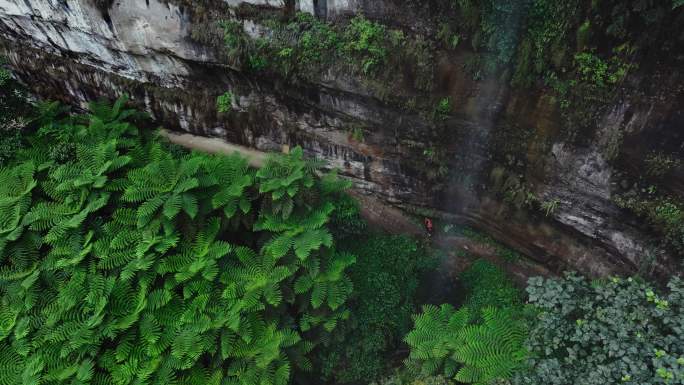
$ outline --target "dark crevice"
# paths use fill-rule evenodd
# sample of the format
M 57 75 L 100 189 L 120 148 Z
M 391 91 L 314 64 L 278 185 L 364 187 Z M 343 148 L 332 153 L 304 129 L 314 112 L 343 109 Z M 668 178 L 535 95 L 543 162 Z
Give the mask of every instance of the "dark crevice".
M 114 1 L 115 0 L 95 0 L 95 4 L 101 13 L 104 21 L 105 21 L 109 28 L 109 29 L 113 31 L 113 27 L 110 15 L 109 16 L 109 11 L 111 8 Z

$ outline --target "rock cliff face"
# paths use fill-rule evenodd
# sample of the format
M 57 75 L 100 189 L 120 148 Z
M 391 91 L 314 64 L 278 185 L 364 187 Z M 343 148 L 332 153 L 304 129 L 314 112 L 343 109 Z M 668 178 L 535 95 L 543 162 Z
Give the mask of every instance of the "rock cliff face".
M 326 1 L 236 0 L 198 2 L 146 0 L 0 0 L 0 29 L 2 52 L 17 75 L 38 95 L 78 105 L 99 97 L 113 98 L 122 93 L 130 94 L 134 101 L 167 128 L 209 136 L 267 151 L 279 151 L 284 146 L 302 145 L 310 155 L 321 157 L 353 179 L 359 190 L 408 209 L 432 209 L 482 229 L 555 272 L 571 268 L 594 275 L 643 271 L 666 275 L 679 265 L 677 256 L 659 248 L 643 221 L 615 205 L 614 196 L 630 189 L 639 176 L 640 161 L 660 146 L 681 152 L 684 138 L 684 66 L 653 66 L 628 78 L 617 101 L 601 111 L 596 131 L 582 133 L 585 141 L 570 140 L 564 134 L 556 102 L 546 90 L 517 90 L 499 76 L 475 80 L 464 70 L 470 51 L 433 52 L 435 91 L 455 105 L 453 114 L 438 123 L 425 115 L 389 102 L 355 75 L 331 71 L 317 75 L 317 81 L 290 83 L 276 76 L 245 72 L 228 64 L 219 41 L 203 38 L 203 29 L 211 30 L 221 18 L 239 18 L 247 33 L 256 36 L 264 35 L 264 27 L 238 11 L 248 5 L 255 12 L 290 12 L 298 10 L 333 20 L 360 12 L 410 33 L 429 34 L 436 28 L 430 21 L 430 2 L 409 12 L 400 1 L 330 0 Z M 511 175 L 529 182 L 528 192 L 554 207 L 544 212 L 511 208 L 495 191 L 500 178 L 511 180 Z M 438 147 L 447 170 L 436 183 L 425 171 L 434 146 Z M 216 97 L 228 90 L 234 94 L 233 111 L 228 117 L 216 112 Z M 666 186 L 674 196 L 684 192 L 681 167 L 672 171 Z M 354 127 L 362 127 L 363 141 L 349 134 Z M 409 99 L 420 94 L 394 84 Z

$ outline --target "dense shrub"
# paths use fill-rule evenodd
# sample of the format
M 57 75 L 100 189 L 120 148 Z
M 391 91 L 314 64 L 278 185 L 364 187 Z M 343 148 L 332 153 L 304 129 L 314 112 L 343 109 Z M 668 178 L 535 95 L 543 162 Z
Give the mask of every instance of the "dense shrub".
M 355 259 L 351 253 L 337 252 L 327 224 L 345 184 L 332 175 L 315 177 L 317 164 L 303 160 L 301 148 L 286 156 L 274 156 L 258 171 L 249 168 L 240 156 L 211 156 L 174 150 L 128 123 L 137 113 L 124 108 L 125 100 L 120 100 L 112 107 L 93 103 L 90 115 L 43 119 L 44 125 L 27 139 L 32 146 L 19 151 L 11 166 L 0 169 L 0 384 L 216 384 L 279 385 L 287 383 L 294 368 L 311 369 L 306 355 L 317 341 L 350 314 L 344 304 L 353 287 L 345 272 Z M 54 148 L 66 148 L 67 156 L 54 156 Z
M 466 292 L 466 297 L 465 306 L 469 307 L 472 314 L 479 315 L 482 309 L 487 307 L 506 308 L 513 308 L 520 307 L 522 303 L 520 291 L 516 288 L 501 268 L 485 260 L 480 259 L 476 261 L 465 271 L 460 276 L 460 282 Z
M 414 240 L 404 236 L 392 236 L 374 235 L 367 238 L 350 239 L 346 249 L 357 256 L 357 262 L 349 271 L 355 290 L 353 298 L 350 302 L 350 319 L 339 325 L 321 352 L 319 357 L 323 378 L 345 383 L 378 379 L 392 363 L 389 356 L 397 349 L 403 336 L 411 329 L 411 315 L 416 309 L 415 297 L 421 274 L 433 264 L 434 260 L 429 252 Z
M 535 278 L 530 279 L 528 288 L 529 302 L 538 307 L 540 312 L 536 326 L 532 329 L 528 341 L 528 346 L 532 353 L 529 371 L 517 376 L 515 383 L 522 385 L 540 385 L 581 384 L 585 385 L 626 384 L 634 385 L 661 384 L 684 384 L 684 284 L 679 278 L 673 278 L 668 285 L 669 291 L 665 294 L 660 294 L 652 287 L 635 279 L 613 279 L 595 282 L 568 273 L 564 278 L 549 279 Z

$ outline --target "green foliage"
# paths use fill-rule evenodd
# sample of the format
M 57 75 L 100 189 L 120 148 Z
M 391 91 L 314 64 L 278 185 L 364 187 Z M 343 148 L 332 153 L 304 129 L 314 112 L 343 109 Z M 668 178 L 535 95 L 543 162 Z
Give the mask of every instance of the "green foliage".
M 623 195 L 615 197 L 614 202 L 620 207 L 630 210 L 639 216 L 646 219 L 650 225 L 654 227 L 663 236 L 662 240 L 664 244 L 672 249 L 680 255 L 684 255 L 684 208 L 679 200 L 671 197 L 663 196 L 649 197 L 651 196 L 644 196 L 634 193 L 628 193 Z
M 672 8 L 673 10 L 683 5 L 684 5 L 684 0 L 673 0 L 672 4 Z
M 451 99 L 449 96 L 444 98 L 440 99 L 434 110 L 434 119 L 439 120 L 446 120 L 451 113 L 453 109 Z
M 609 61 L 605 61 L 598 57 L 594 54 L 589 52 L 582 52 L 575 55 L 575 60 L 578 70 L 579 78 L 594 85 L 599 88 L 604 88 L 612 84 L 616 84 L 624 78 L 630 66 L 621 61 L 616 57 L 612 57 Z
M 234 98 L 233 92 L 228 91 L 223 94 L 217 97 L 217 103 L 216 101 L 217 108 L 218 113 L 227 113 L 232 111 L 232 105 Z
M 646 174 L 653 177 L 660 178 L 664 177 L 671 171 L 681 165 L 681 160 L 674 155 L 659 152 L 657 153 L 653 153 L 647 156 L 645 160 L 646 168 Z
M 513 79 L 513 84 L 524 85 L 531 85 L 536 78 L 543 75 L 550 69 L 562 67 L 568 58 L 568 40 L 576 18 L 580 15 L 581 6 L 579 1 L 573 0 L 563 2 L 544 0 L 532 0 L 527 18 L 527 24 L 526 33 L 518 50 L 516 70 Z
M 482 310 L 482 323 L 470 324 L 473 315 L 466 306 L 456 311 L 451 305 L 445 304 L 439 307 L 428 305 L 423 307 L 423 312 L 415 317 L 415 328 L 404 339 L 412 349 L 407 363 L 408 367 L 424 375 L 443 374 L 463 383 L 488 384 L 494 380 L 510 378 L 514 372 L 520 369 L 528 354 L 523 345 L 527 334 L 526 325 L 517 315 L 515 311 L 488 307 Z
M 11 160 L 19 149 L 23 146 L 22 136 L 24 131 L 29 123 L 32 113 L 32 109 L 27 101 L 23 90 L 20 86 L 13 78 L 11 72 L 7 69 L 0 67 L 0 166 Z M 4 60 L 0 57 L 0 65 L 4 64 Z
M 464 305 L 468 307 L 473 315 L 479 315 L 483 309 L 487 307 L 504 308 L 513 308 L 521 306 L 521 294 L 506 275 L 502 269 L 488 261 L 479 259 L 460 275 L 460 281 L 466 292 L 466 300 Z
M 364 132 L 362 128 L 357 126 L 355 126 L 349 130 L 351 140 L 359 142 L 364 142 Z
M 528 341 L 528 346 L 532 353 L 529 363 L 531 369 L 516 376 L 514 383 L 527 385 L 582 384 L 683 384 L 684 331 L 682 323 L 684 319 L 684 285 L 679 278 L 674 278 L 668 283 L 668 293 L 661 293 L 639 280 L 614 278 L 595 283 L 568 273 L 564 278 L 547 279 L 531 278 L 528 286 L 529 302 L 538 307 L 540 311 L 536 326 L 532 329 Z
M 270 23 L 276 33 L 269 43 L 276 53 L 275 58 L 278 65 L 278 70 L 287 76 L 299 68 L 317 69 L 325 64 L 329 64 L 330 57 L 341 48 L 341 34 L 329 24 L 321 21 L 307 13 L 298 13 L 293 21 L 284 25 L 277 22 Z
M 399 346 L 402 337 L 411 329 L 411 315 L 416 309 L 415 297 L 421 274 L 433 265 L 434 260 L 426 250 L 409 237 L 375 235 L 361 240 L 357 237 L 348 241 L 349 251 L 357 255 L 357 263 L 350 268 L 350 275 L 356 291 L 350 305 L 351 315 L 349 319 L 338 326 L 334 334 L 321 349 L 318 356 L 321 367 L 321 374 L 324 380 L 333 380 L 339 383 L 351 383 L 374 380 L 384 374 L 390 361 L 388 355 Z
M 22 146 L 22 136 L 21 127 L 3 127 L 0 131 L 0 166 L 6 163 L 13 158 L 16 153 Z
M 298 13 L 292 20 L 286 21 L 271 19 L 264 22 L 272 31 L 266 36 L 251 38 L 244 31 L 241 23 L 233 22 L 224 22 L 225 40 L 230 59 L 236 64 L 255 71 L 264 70 L 271 70 L 287 76 L 306 78 L 328 66 L 338 63 L 343 63 L 355 70 L 367 75 L 375 75 L 382 66 L 386 65 L 389 53 L 403 44 L 404 38 L 402 32 L 390 29 L 383 25 L 369 20 L 362 15 L 358 15 L 351 19 L 347 25 L 339 25 L 322 21 L 307 13 Z
M 390 46 L 397 45 L 403 40 L 403 33 L 394 31 L 388 31 L 385 26 L 370 21 L 359 15 L 352 19 L 346 29 L 343 36 L 344 41 L 343 50 L 360 59 L 362 71 L 367 74 L 375 71 L 384 64 L 388 54 L 387 50 L 388 35 L 390 38 Z
M 490 174 L 490 179 L 492 183 L 493 190 L 501 196 L 505 202 L 518 209 L 528 208 L 533 208 L 539 206 L 539 200 L 536 195 L 532 192 L 530 187 L 520 174 L 502 167 L 494 167 Z
M 411 350 L 406 366 L 411 372 L 420 376 L 443 375 L 462 383 L 489 384 L 495 381 L 504 381 L 510 378 L 516 371 L 521 369 L 527 356 L 527 352 L 523 345 L 527 334 L 527 326 L 519 292 L 500 268 L 484 260 L 477 260 L 459 277 L 465 292 L 464 306 L 457 310 L 447 303 L 439 307 L 428 305 L 423 307 L 423 312 L 414 316 L 414 329 L 404 338 Z
M 346 185 L 333 175 L 315 177 L 316 164 L 304 159 L 300 148 L 285 156 L 274 156 L 256 173 L 240 156 L 213 156 L 175 151 L 151 135 L 139 132 L 129 121 L 139 114 L 126 108 L 122 98 L 112 106 L 91 103 L 89 115 L 61 117 L 55 105 L 43 107 L 42 127 L 27 139 L 32 145 L 18 152 L 10 166 L 0 169 L 0 384 L 199 384 L 285 385 L 295 368 L 311 368 L 306 354 L 349 313 L 344 304 L 351 293 L 351 282 L 345 271 L 356 261 L 354 255 L 335 251 L 327 224 Z M 52 149 L 68 142 L 73 145 L 70 157 L 52 157 Z
M 244 31 L 242 24 L 236 21 L 224 21 L 219 24 L 224 33 L 224 40 L 228 55 L 231 59 L 239 65 L 245 60 L 244 54 L 250 47 L 251 41 Z
M 453 49 L 457 48 L 462 39 L 461 35 L 453 31 L 449 23 L 443 23 L 439 25 L 439 30 L 436 37 L 444 46 Z
M 644 1 L 640 0 L 570 1 L 530 0 L 525 29 L 517 48 L 512 85 L 528 87 L 545 85 L 553 90 L 561 111 L 568 140 L 581 139 L 583 130 L 595 128 L 597 118 L 617 96 L 616 89 L 639 62 L 649 62 L 649 57 L 669 57 L 673 48 L 679 45 L 677 25 L 682 14 L 678 12 L 672 12 L 669 0 Z M 606 156 L 610 160 L 614 155 L 615 145 L 609 143 Z
M 358 237 L 366 233 L 367 224 L 360 214 L 360 207 L 358 201 L 349 195 L 345 194 L 337 197 L 335 208 L 330 219 L 329 226 L 331 230 L 340 241 L 340 245 L 346 245 L 357 241 Z
M 528 1 L 512 0 L 487 0 L 482 5 L 484 10 L 481 22 L 481 29 L 483 36 L 484 46 L 491 52 L 493 52 L 495 59 L 495 64 L 508 64 L 513 57 L 518 43 L 518 39 L 525 15 L 527 13 Z M 487 64 L 491 67 L 491 59 Z
M 584 50 L 585 48 L 589 46 L 591 35 L 591 23 L 588 19 L 584 21 L 577 30 L 576 36 L 577 44 L 577 50 L 580 51 Z
M 542 202 L 540 207 L 547 217 L 551 216 L 557 210 L 560 203 L 561 202 L 557 199 L 552 199 L 554 200 L 550 200 Z

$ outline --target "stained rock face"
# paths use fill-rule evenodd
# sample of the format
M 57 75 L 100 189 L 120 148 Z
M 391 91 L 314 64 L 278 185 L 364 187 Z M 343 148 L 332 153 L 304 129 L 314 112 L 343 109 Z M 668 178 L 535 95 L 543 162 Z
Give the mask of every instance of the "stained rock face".
M 602 116 L 599 131 L 591 133 L 587 144 L 579 145 L 562 140 L 558 113 L 545 93 L 510 89 L 508 83 L 495 80 L 476 81 L 463 73 L 464 56 L 435 53 L 437 84 L 456 107 L 453 117 L 440 124 L 447 128 L 437 132 L 430 118 L 385 102 L 355 76 L 335 73 L 320 74 L 320 82 L 288 84 L 277 78 L 244 73 L 228 65 L 219 48 L 197 42 L 199 11 L 191 2 L 148 0 L 113 0 L 110 5 L 94 0 L 0 0 L 0 23 L 1 51 L 17 74 L 36 94 L 78 105 L 100 97 L 114 98 L 123 93 L 131 94 L 133 100 L 167 128 L 209 136 L 267 151 L 280 151 L 283 146 L 302 145 L 309 155 L 321 157 L 353 180 L 360 191 L 401 207 L 434 209 L 486 231 L 553 271 L 573 269 L 594 275 L 634 272 L 643 268 L 658 275 L 669 273 L 677 260 L 657 247 L 641 222 L 611 202 L 615 193 L 622 188 L 610 153 L 626 153 L 625 159 L 638 159 L 651 150 L 644 137 L 668 134 L 672 141 L 682 141 L 684 98 L 681 87 L 682 74 L 670 71 L 667 90 L 657 90 L 621 101 Z M 556 202 L 556 208 L 546 216 L 509 208 L 491 189 L 492 159 L 499 156 L 496 143 L 505 127 L 524 126 L 536 134 L 526 141 L 524 153 L 509 161 L 514 169 L 519 161 L 529 165 L 525 177 L 534 182 L 534 193 L 546 201 Z M 330 20 L 358 12 L 417 30 L 430 23 L 404 11 L 394 1 L 313 0 L 216 0 L 215 7 L 230 16 L 233 8 L 245 3 L 260 7 L 301 10 Z M 421 169 L 433 143 L 442 144 L 449 173 L 439 190 Z M 216 112 L 216 97 L 228 90 L 234 93 L 233 114 L 224 117 Z M 260 24 L 242 20 L 247 33 L 260 34 Z M 351 127 L 364 127 L 363 141 L 350 135 Z M 681 186 L 673 182 L 676 194 Z

